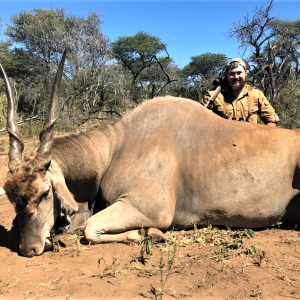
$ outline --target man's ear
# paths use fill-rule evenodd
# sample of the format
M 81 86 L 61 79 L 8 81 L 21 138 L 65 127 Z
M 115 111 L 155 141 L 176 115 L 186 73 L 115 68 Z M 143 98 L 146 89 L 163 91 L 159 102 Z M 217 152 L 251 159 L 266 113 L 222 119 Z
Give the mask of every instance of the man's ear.
M 62 171 L 56 162 L 52 160 L 51 164 L 48 170 L 49 177 L 52 184 L 54 196 L 55 197 L 59 200 L 59 216 L 64 217 L 68 224 L 70 224 L 70 216 L 71 216 L 78 211 L 78 205 L 70 191 L 68 189 L 66 185 L 64 177 Z

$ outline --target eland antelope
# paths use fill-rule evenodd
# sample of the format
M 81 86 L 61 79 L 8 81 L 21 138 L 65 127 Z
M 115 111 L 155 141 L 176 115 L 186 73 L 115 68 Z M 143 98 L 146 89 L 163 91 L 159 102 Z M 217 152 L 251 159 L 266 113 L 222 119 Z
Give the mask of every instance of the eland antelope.
M 30 157 L 22 158 L 23 144 L 16 122 L 16 101 L 12 93 L 8 78 L 2 68 L 8 100 L 8 111 L 7 128 L 10 137 L 9 172 L 4 188 L 10 201 L 14 206 L 20 230 L 20 252 L 29 257 L 42 254 L 44 250 L 51 246 L 50 233 L 57 218 L 65 219 L 70 230 L 83 225 L 85 238 L 90 243 L 139 241 L 147 235 L 164 240 L 164 231 L 171 229 L 183 229 L 191 227 L 193 223 L 258 228 L 267 227 L 279 221 L 299 222 L 300 156 L 300 132 L 222 119 L 192 100 L 167 96 L 146 101 L 113 123 L 101 128 L 92 128 L 84 132 L 53 138 L 53 127 L 59 112 L 59 92 L 65 56 L 64 52 L 54 83 L 49 115 L 40 134 L 40 146 Z

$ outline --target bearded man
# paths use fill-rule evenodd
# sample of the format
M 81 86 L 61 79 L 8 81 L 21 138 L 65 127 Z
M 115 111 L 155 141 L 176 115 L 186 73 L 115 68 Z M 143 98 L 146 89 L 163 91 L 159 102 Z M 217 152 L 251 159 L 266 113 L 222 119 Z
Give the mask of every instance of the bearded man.
M 245 83 L 247 74 L 246 62 L 238 58 L 234 58 L 226 65 L 225 74 L 225 84 L 222 84 L 222 88 L 220 92 L 213 102 L 207 107 L 212 110 L 217 114 L 226 119 L 256 123 L 258 119 L 258 115 L 265 125 L 275 127 L 279 119 L 273 108 L 267 99 L 261 91 Z M 204 96 L 202 104 L 205 105 L 209 100 L 214 92 L 214 90 L 209 90 Z

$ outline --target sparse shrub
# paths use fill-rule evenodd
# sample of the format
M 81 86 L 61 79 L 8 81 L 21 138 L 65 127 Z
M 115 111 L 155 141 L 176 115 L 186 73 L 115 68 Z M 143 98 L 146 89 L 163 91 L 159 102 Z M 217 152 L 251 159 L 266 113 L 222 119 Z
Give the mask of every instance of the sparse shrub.
M 0 141 L 0 152 L 4 152 L 5 148 L 4 147 L 4 141 L 2 138 Z
M 7 99 L 5 93 L 0 93 L 0 129 L 4 127 L 5 127 L 6 121 L 7 102 Z
M 281 127 L 289 129 L 295 129 L 300 128 L 300 117 L 299 119 L 300 111 L 300 89 L 293 89 L 290 87 L 288 87 L 282 90 L 281 90 L 277 100 L 275 103 L 272 103 L 272 107 L 273 106 L 281 121 L 277 124 Z
M 28 123 L 25 123 L 21 126 L 19 126 L 19 130 L 22 137 L 34 136 L 38 137 L 41 130 L 42 130 L 43 124 L 40 123 L 34 124 L 32 126 Z

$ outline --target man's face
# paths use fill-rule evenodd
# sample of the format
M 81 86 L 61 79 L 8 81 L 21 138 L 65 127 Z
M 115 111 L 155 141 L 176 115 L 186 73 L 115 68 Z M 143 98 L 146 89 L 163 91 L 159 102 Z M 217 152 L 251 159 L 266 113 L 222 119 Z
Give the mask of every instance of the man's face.
M 242 90 L 245 84 L 245 82 L 247 74 L 243 66 L 239 65 L 237 67 L 233 68 L 229 67 L 227 71 L 227 79 L 229 86 L 230 87 L 232 91 L 237 92 Z

